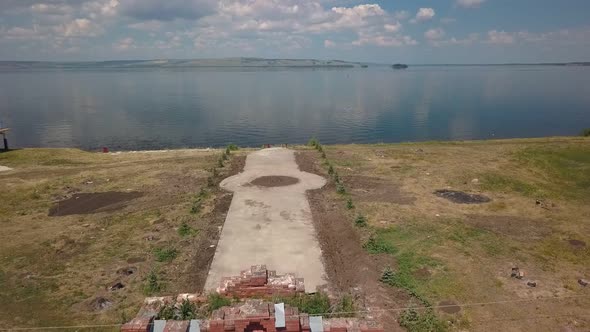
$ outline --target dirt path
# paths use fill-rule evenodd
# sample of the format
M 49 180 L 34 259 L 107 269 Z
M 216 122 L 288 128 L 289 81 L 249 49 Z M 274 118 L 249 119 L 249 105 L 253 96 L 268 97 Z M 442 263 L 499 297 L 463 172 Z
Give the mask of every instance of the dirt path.
M 330 184 L 320 189 L 312 190 L 307 193 L 311 206 L 314 224 L 322 252 L 331 291 L 338 294 L 349 293 L 356 297 L 359 305 L 366 307 L 358 309 L 371 311 L 375 311 L 367 316 L 382 323 L 386 331 L 404 331 L 397 323 L 395 313 L 379 310 L 403 307 L 409 299 L 408 295 L 404 292 L 382 284 L 379 280 L 384 266 L 395 266 L 395 262 L 390 257 L 377 255 L 369 255 L 362 247 L 362 236 L 354 227 L 351 217 L 347 214 L 343 203 L 329 194 L 335 192 L 334 184 Z M 316 151 L 303 151 L 296 154 L 298 166 L 303 171 L 322 175 L 321 167 L 318 163 Z
M 308 190 L 320 188 L 326 183 L 325 179 L 317 175 L 300 171 L 295 161 L 294 151 L 281 148 L 272 148 L 253 152 L 247 156 L 244 172 L 226 179 L 219 185 L 224 189 L 234 192 L 232 201 L 211 266 L 204 290 L 215 290 L 223 277 L 237 275 L 242 270 L 258 264 L 266 264 L 269 269 L 282 273 L 293 273 L 305 279 L 306 292 L 315 292 L 318 286 L 325 284 L 325 271 L 321 256 L 321 252 L 314 229 L 309 205 L 305 193 Z

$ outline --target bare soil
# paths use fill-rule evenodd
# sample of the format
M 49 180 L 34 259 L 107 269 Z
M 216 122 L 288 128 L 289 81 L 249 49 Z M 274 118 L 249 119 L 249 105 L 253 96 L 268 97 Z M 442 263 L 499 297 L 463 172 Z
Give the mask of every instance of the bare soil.
M 334 184 L 330 183 L 323 188 L 306 192 L 310 203 L 314 224 L 322 252 L 329 283 L 328 287 L 331 292 L 339 294 L 354 294 L 361 299 L 361 303 L 368 311 L 377 310 L 369 316 L 383 323 L 386 331 L 404 331 L 399 327 L 394 313 L 385 311 L 376 311 L 384 309 L 400 307 L 407 302 L 408 297 L 405 293 L 393 288 L 383 285 L 379 280 L 383 270 L 387 266 L 394 266 L 395 262 L 390 257 L 378 255 L 370 255 L 362 248 L 363 236 L 353 225 L 352 216 L 346 215 L 343 203 L 333 195 L 335 191 Z M 315 151 L 301 151 L 296 153 L 296 160 L 300 170 L 320 175 L 326 177 L 326 174 L 322 171 Z
M 439 197 L 444 198 L 452 202 L 459 204 L 479 204 L 486 203 L 491 201 L 491 199 L 483 195 L 466 193 L 461 191 L 457 191 L 451 190 L 444 189 L 440 190 L 435 190 L 434 194 Z
M 458 313 L 461 309 L 455 302 L 447 300 L 443 301 L 442 301 L 437 305 L 441 306 L 440 310 L 445 313 L 452 314 Z
M 257 186 L 266 187 L 277 187 L 293 185 L 299 182 L 299 179 L 293 177 L 285 176 L 262 176 L 250 182 L 252 184 Z
M 350 191 L 354 198 L 358 201 L 371 202 L 385 202 L 403 205 L 410 205 L 415 202 L 416 198 L 409 194 L 401 190 L 399 186 L 386 179 L 376 177 L 360 176 L 347 176 L 342 178 L 343 181 Z
M 49 211 L 49 216 L 63 216 L 79 214 L 89 214 L 117 210 L 125 207 L 125 203 L 143 195 L 141 192 L 121 192 L 109 191 L 111 192 L 93 193 L 77 193 L 67 199 L 57 202 Z
M 575 239 L 571 239 L 567 242 L 572 246 L 576 248 L 582 248 L 586 247 L 586 243 L 583 241 Z

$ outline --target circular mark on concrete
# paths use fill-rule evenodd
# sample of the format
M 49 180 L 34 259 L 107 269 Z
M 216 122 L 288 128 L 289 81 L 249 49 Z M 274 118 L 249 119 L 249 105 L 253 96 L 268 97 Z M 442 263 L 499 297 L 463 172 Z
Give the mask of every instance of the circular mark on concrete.
M 444 198 L 454 203 L 463 204 L 477 204 L 486 203 L 491 201 L 491 199 L 485 196 L 476 194 L 471 194 L 459 191 L 443 189 L 441 190 L 436 190 L 434 193 L 436 196 Z
M 264 176 L 257 178 L 250 183 L 257 186 L 266 187 L 277 187 L 293 185 L 299 182 L 299 179 L 293 177 L 285 176 Z
M 461 309 L 455 302 L 447 300 L 443 301 L 442 300 L 439 304 L 441 312 L 442 310 L 444 313 L 453 314 L 458 313 Z
M 567 241 L 569 242 L 569 244 L 575 248 L 582 248 L 586 247 L 586 243 L 584 241 L 575 239 L 571 239 Z

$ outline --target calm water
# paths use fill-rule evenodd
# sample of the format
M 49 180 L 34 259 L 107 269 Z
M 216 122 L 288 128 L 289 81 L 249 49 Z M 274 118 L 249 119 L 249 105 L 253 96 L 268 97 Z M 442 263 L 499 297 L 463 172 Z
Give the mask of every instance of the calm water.
M 267 143 L 303 143 L 314 135 L 324 143 L 355 143 L 499 138 L 578 134 L 585 127 L 590 127 L 590 67 L 500 66 L 494 67 L 414 67 L 404 71 L 382 68 L 331 70 L 280 70 L 254 71 L 190 69 L 182 70 L 151 69 L 127 71 L 83 70 L 29 70 L 0 72 L 0 121 L 14 130 L 9 137 L 12 146 L 76 147 L 94 149 L 105 146 L 115 150 L 218 146 L 232 142 L 244 146 L 257 146 Z

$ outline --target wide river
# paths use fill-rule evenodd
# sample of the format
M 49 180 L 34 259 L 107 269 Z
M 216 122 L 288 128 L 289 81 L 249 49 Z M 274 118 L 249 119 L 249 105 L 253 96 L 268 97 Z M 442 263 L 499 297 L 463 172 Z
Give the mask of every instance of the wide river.
M 8 137 L 12 147 L 77 147 L 88 149 L 108 147 L 112 150 L 125 150 L 220 146 L 231 142 L 243 146 L 259 146 L 263 144 L 304 143 L 313 135 L 325 143 L 364 143 L 439 140 L 452 140 L 575 135 L 590 125 L 590 67 L 540 66 L 423 66 L 400 71 L 385 67 L 349 69 L 220 70 L 208 69 L 62 70 L 13 70 L 0 72 L 0 120 L 4 126 L 13 128 Z

